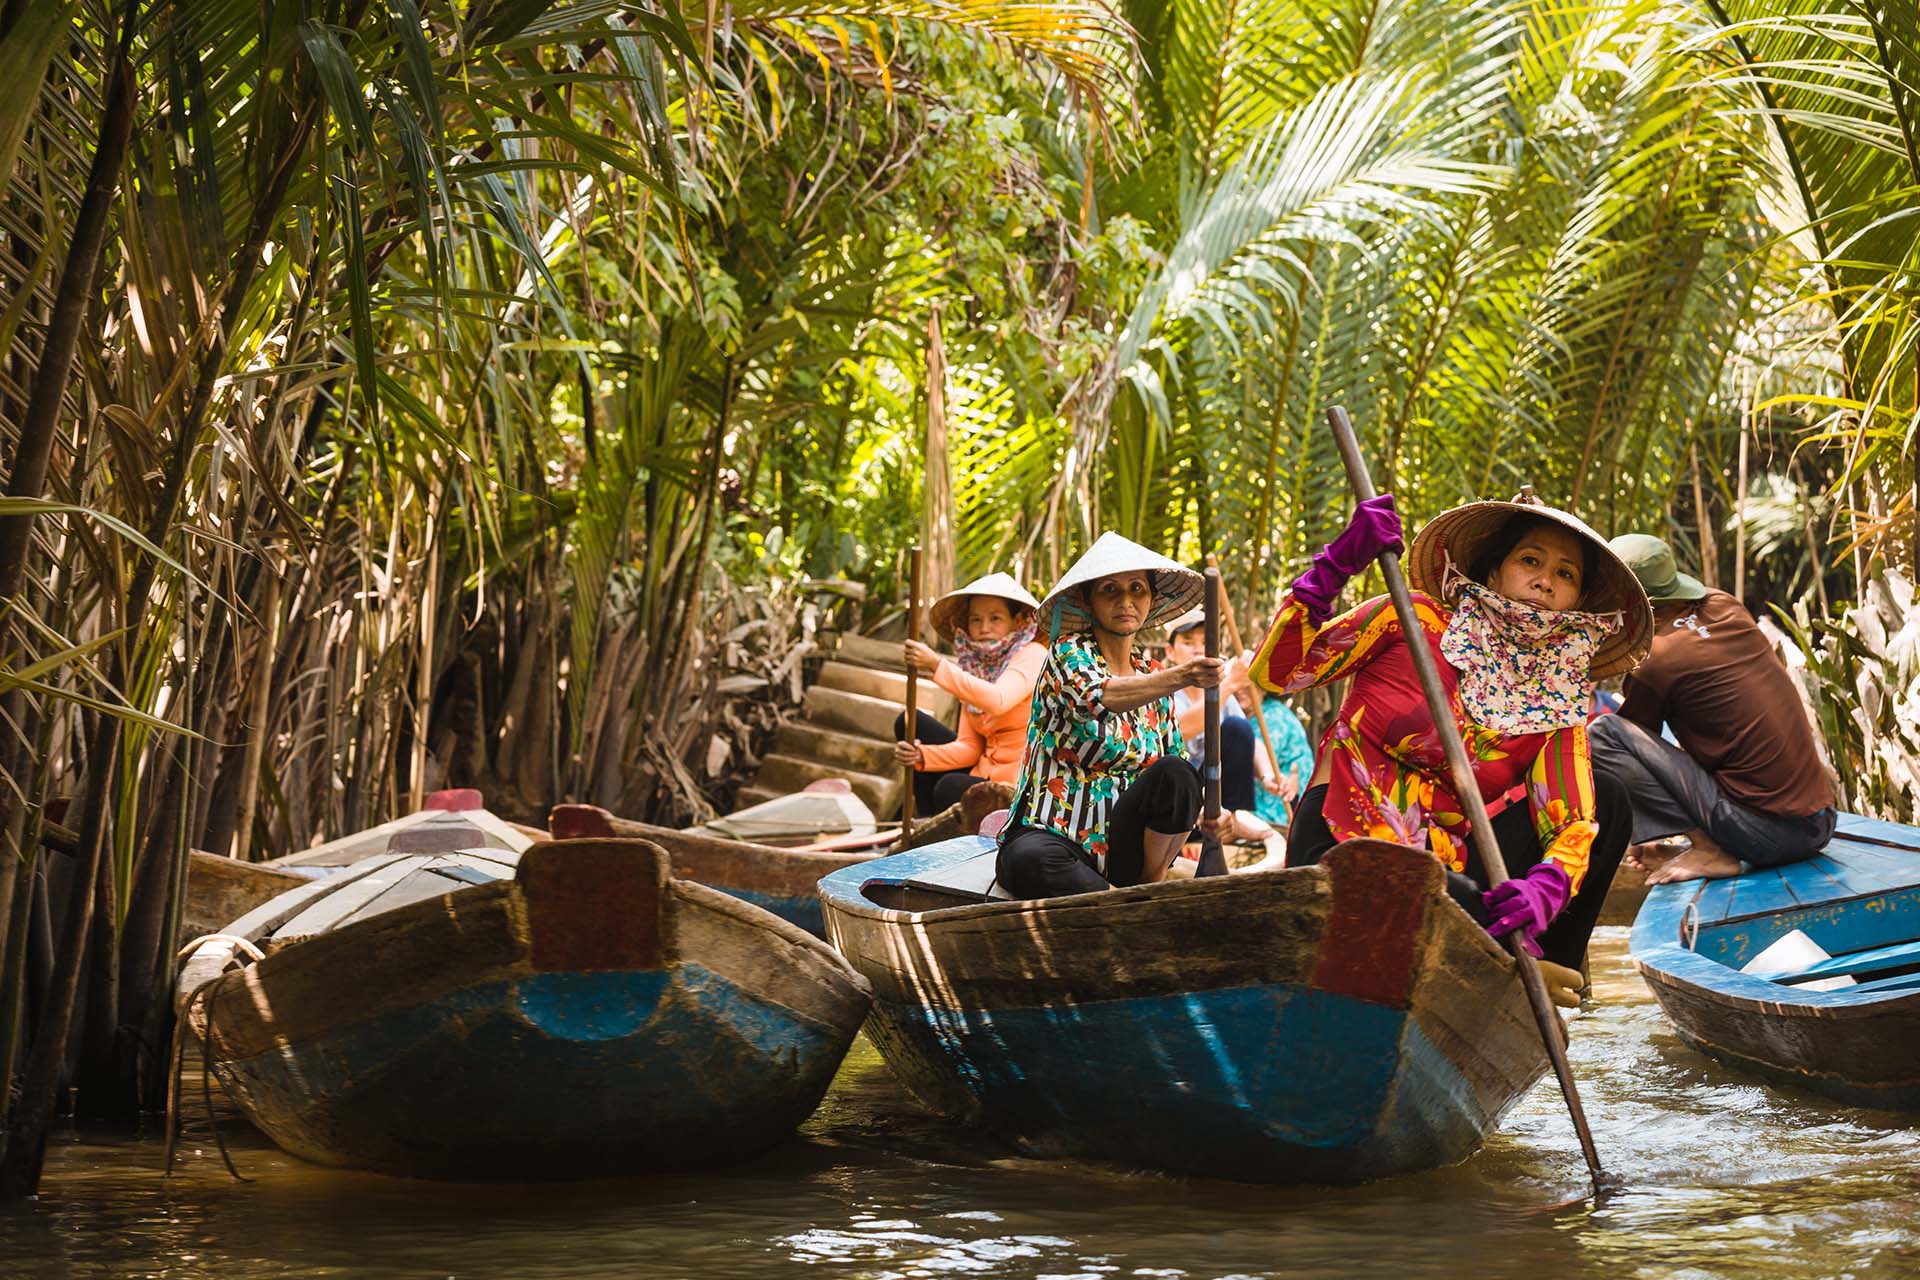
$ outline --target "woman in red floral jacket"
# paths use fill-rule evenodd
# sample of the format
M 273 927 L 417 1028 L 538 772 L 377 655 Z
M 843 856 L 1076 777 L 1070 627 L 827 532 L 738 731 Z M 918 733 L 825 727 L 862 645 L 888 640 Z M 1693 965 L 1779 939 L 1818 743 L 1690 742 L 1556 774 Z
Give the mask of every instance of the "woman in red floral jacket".
M 1585 724 L 1596 679 L 1630 669 L 1648 649 L 1652 613 L 1636 580 L 1596 533 L 1570 514 L 1537 502 L 1528 493 L 1515 503 L 1478 502 L 1445 513 L 1423 528 L 1408 562 L 1422 642 L 1431 646 L 1511 880 L 1489 892 L 1395 610 L 1384 596 L 1333 618 L 1332 606 L 1346 580 L 1402 540 L 1391 494 L 1362 504 L 1346 530 L 1322 551 L 1286 597 L 1253 664 L 1256 683 L 1283 695 L 1344 679 L 1353 682 L 1322 743 L 1289 840 L 1289 865 L 1314 862 L 1339 839 L 1381 838 L 1428 849 L 1447 866 L 1452 895 L 1496 937 L 1518 930 L 1535 953 L 1576 969 L 1631 830 L 1630 802 L 1623 786 L 1591 768 Z

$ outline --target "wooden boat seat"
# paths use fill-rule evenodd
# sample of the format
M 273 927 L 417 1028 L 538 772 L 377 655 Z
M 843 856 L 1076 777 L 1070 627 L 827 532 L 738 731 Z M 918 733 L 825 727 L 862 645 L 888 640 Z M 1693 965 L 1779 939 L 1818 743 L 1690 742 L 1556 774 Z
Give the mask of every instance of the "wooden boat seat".
M 1011 896 L 997 881 L 997 848 L 990 848 L 980 853 L 903 882 L 904 888 L 945 899 L 938 906 L 964 905 L 983 902 L 1011 900 Z M 920 911 L 933 908 L 919 906 Z
M 1854 976 L 1897 968 L 1920 967 L 1920 939 L 1835 956 L 1793 973 L 1774 976 L 1775 982 L 1794 983 L 1842 975 Z

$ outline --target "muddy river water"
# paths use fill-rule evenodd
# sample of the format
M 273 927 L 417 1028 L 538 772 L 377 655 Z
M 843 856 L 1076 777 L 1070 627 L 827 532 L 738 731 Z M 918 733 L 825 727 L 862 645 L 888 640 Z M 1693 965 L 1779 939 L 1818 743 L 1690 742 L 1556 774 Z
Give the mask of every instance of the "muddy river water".
M 318 1169 L 281 1154 L 256 1135 L 235 1128 L 229 1144 L 245 1183 L 230 1180 L 201 1122 L 169 1179 L 158 1139 L 66 1132 L 51 1155 L 39 1201 L 0 1210 L 0 1277 L 108 1276 L 705 1277 L 1244 1277 L 1293 1276 L 1558 1280 L 1577 1277 L 1920 1277 L 1920 1123 L 1771 1088 L 1720 1067 L 1681 1044 L 1626 961 L 1624 928 L 1599 933 L 1593 959 L 1596 1006 L 1574 1023 L 1573 1056 L 1601 1153 L 1624 1187 L 1600 1202 L 1589 1201 L 1576 1140 L 1551 1077 L 1537 1085 L 1481 1153 L 1459 1167 L 1353 1189 L 1281 1189 L 1161 1178 L 1078 1164 L 1029 1160 L 926 1114 L 902 1091 L 864 1037 L 800 1138 L 746 1168 L 695 1176 L 540 1186 L 434 1184 Z

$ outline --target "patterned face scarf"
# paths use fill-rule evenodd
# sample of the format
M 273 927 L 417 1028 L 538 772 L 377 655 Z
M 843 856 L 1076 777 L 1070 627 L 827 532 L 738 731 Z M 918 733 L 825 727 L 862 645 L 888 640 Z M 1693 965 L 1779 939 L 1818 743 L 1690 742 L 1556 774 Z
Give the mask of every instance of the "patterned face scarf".
M 998 641 L 983 643 L 973 641 L 963 625 L 955 628 L 952 639 L 955 664 L 965 673 L 990 682 L 997 681 L 1015 654 L 1035 638 L 1036 620 L 1030 619 Z M 980 708 L 969 708 L 977 714 Z
M 1464 707 L 1474 722 L 1502 733 L 1517 734 L 1544 732 L 1584 723 L 1595 686 L 1589 674 L 1591 660 L 1602 640 L 1622 625 L 1624 615 L 1548 610 L 1510 599 L 1464 576 L 1449 560 L 1443 575 L 1443 592 L 1454 604 L 1454 613 L 1441 638 L 1441 653 L 1458 673 L 1458 687 Z

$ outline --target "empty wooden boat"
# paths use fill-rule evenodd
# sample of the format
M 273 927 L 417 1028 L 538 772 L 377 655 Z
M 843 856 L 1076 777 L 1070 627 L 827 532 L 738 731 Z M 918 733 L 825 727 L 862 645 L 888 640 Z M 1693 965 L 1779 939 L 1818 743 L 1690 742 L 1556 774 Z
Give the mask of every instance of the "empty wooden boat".
M 1858 1105 L 1907 1110 L 1920 1109 L 1920 829 L 1843 814 L 1835 837 L 1824 854 L 1803 862 L 1726 879 L 1653 886 L 1631 933 L 1633 962 L 1684 1040 L 1717 1059 L 1767 1079 Z M 1776 963 L 1762 954 L 1784 941 L 1799 943 L 1800 957 Z
M 876 855 L 871 849 L 842 852 L 814 852 L 721 838 L 698 830 L 678 831 L 619 818 L 596 806 L 567 804 L 553 807 L 548 820 L 554 839 L 622 837 L 652 840 L 670 853 L 674 876 L 721 890 L 784 919 L 820 938 L 825 936 L 818 884 L 823 877 L 850 865 L 871 861 Z
M 321 1163 L 456 1180 L 575 1178 L 713 1163 L 753 1152 L 787 1135 L 817 1105 L 870 1003 L 868 985 L 824 944 L 778 918 L 711 888 L 672 878 L 668 852 L 638 839 L 545 842 L 518 856 L 515 874 L 399 906 L 272 949 L 259 961 L 202 986 L 189 1009 L 209 1045 L 211 1070 L 252 1120 L 287 1152 Z M 350 870 L 308 889 L 326 890 L 355 873 Z M 400 864 L 373 857 L 373 877 Z
M 1446 896 L 1441 866 L 1429 854 L 1378 841 L 1343 843 L 1321 865 L 1158 884 L 1041 901 L 977 901 L 991 874 L 992 842 L 971 836 L 839 871 L 821 883 L 829 936 L 876 990 L 869 1032 L 901 1080 L 936 1111 L 992 1129 L 1033 1154 L 1093 1157 L 1150 1169 L 1267 1182 L 1352 1182 L 1449 1164 L 1470 1155 L 1548 1065 L 1512 960 Z

